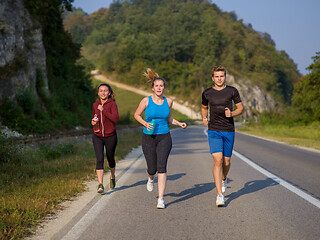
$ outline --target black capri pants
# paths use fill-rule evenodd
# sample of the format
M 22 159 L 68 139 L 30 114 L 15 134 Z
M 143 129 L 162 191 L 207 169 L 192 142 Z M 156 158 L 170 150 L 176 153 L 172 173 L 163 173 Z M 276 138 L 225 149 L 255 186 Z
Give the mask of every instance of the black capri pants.
M 167 163 L 168 159 L 172 146 L 172 141 L 170 133 L 166 133 L 168 134 L 150 135 L 143 134 L 142 139 L 142 148 L 147 164 L 147 171 L 149 175 L 154 175 L 156 172 L 161 173 L 166 173 L 167 171 Z
M 108 164 L 110 168 L 114 168 L 116 164 L 114 156 L 115 156 L 115 151 L 117 143 L 117 134 L 115 133 L 114 135 L 106 137 L 99 137 L 94 134 L 93 133 L 92 139 L 95 152 L 97 161 L 96 164 L 96 170 L 103 170 L 104 168 L 104 146 L 106 150 L 106 155 L 108 162 Z

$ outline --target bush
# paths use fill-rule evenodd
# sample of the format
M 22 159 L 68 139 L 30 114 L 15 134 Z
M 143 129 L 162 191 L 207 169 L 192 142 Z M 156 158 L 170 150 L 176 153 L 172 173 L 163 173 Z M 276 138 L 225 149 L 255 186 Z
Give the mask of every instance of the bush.
M 18 105 L 23 109 L 24 113 L 30 115 L 34 115 L 35 111 L 36 110 L 38 101 L 37 101 L 36 97 L 30 90 L 26 89 L 26 90 L 21 91 L 16 97 Z
M 133 120 L 131 116 L 132 116 L 128 110 L 127 113 L 123 115 L 122 114 L 119 118 L 119 124 L 129 124 L 133 122 Z
M 8 136 L 0 132 L 0 165 L 4 163 L 17 162 L 18 162 L 22 159 L 21 148 L 20 146 L 14 144 L 14 139 L 6 137 Z
M 74 153 L 75 152 L 75 148 L 72 144 L 68 143 L 70 144 L 60 144 L 56 146 L 52 146 L 45 144 L 40 144 L 39 149 L 38 151 L 40 155 L 44 156 L 45 159 L 49 160 L 53 160 L 58 158 L 64 155 L 70 155 Z

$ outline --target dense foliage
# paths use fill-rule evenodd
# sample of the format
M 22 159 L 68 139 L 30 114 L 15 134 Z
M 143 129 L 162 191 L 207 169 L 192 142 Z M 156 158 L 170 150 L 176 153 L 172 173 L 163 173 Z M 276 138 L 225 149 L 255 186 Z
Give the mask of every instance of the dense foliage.
M 263 126 L 270 125 L 274 126 L 281 125 L 289 127 L 298 126 L 311 126 L 315 130 L 314 134 L 318 134 L 317 127 L 313 126 L 319 126 L 320 122 L 320 108 L 319 110 L 320 102 L 320 52 L 317 52 L 313 58 L 313 62 L 308 68 L 311 72 L 306 75 L 301 77 L 298 82 L 294 86 L 294 88 L 292 100 L 292 104 L 285 107 L 283 111 L 279 111 L 275 110 L 268 113 L 266 112 L 260 115 L 260 122 Z
M 320 52 L 317 52 L 313 59 L 313 63 L 307 68 L 312 71 L 300 79 L 298 83 L 295 85 L 293 98 L 292 103 L 294 110 L 295 108 L 302 120 L 306 122 L 319 121 L 320 123 L 320 107 L 319 109 L 320 103 Z
M 49 96 L 41 91 L 43 84 L 43 74 L 40 68 L 37 72 L 36 87 L 38 97 L 34 96 L 31 91 L 27 89 L 23 92 L 17 94 L 17 98 L 15 102 L 6 100 L 1 103 L 0 115 L 2 123 L 12 129 L 17 130 L 23 133 L 39 133 L 48 132 L 56 129 L 67 128 L 81 125 L 83 126 L 88 125 L 88 116 L 90 116 L 93 99 L 93 93 L 89 79 L 82 67 L 76 63 L 80 56 L 80 45 L 72 42 L 71 34 L 64 32 L 61 13 L 66 10 L 71 10 L 71 4 L 73 0 L 52 0 L 48 1 L 36 0 L 24 0 L 25 5 L 32 17 L 41 24 L 46 55 L 47 75 L 50 94 Z
M 242 20 L 238 20 L 235 13 L 222 12 L 215 4 L 205 0 L 133 0 L 129 1 L 114 1 L 108 9 L 104 8 L 88 15 L 78 9 L 65 20 L 65 27 L 74 36 L 74 40 L 83 44 L 84 48 L 83 54 L 100 69 L 106 72 L 116 74 L 118 79 L 127 83 L 135 85 L 140 85 L 145 83 L 142 73 L 146 67 L 152 67 L 169 82 L 168 87 L 169 93 L 177 95 L 198 104 L 201 91 L 211 84 L 210 75 L 211 70 L 214 65 L 225 65 L 232 75 L 245 77 L 269 92 L 280 102 L 289 103 L 292 95 L 293 85 L 299 78 L 299 74 L 294 63 L 284 51 L 276 51 L 274 42 L 269 34 L 256 32 L 250 24 L 244 24 Z

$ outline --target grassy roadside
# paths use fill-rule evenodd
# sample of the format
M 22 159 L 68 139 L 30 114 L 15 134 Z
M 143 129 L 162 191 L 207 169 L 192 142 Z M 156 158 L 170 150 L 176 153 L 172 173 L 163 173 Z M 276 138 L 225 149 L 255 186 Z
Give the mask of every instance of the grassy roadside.
M 62 201 L 72 198 L 85 190 L 84 181 L 95 178 L 95 156 L 92 144 L 90 140 L 74 143 L 61 144 L 56 146 L 41 145 L 38 150 L 21 149 L 9 147 L 9 155 L 16 157 L 0 163 L 0 239 L 19 239 L 29 234 L 32 229 L 40 222 L 43 217 L 57 209 Z M 116 161 L 123 159 L 131 149 L 140 145 L 141 134 L 141 130 L 127 130 L 125 131 L 118 131 L 118 136 L 119 140 L 116 152 Z M 2 144 L 1 148 L 5 148 Z
M 287 143 L 293 145 L 297 145 L 316 149 L 320 150 L 320 122 L 315 122 L 311 124 L 306 126 L 305 125 L 291 126 L 286 125 L 282 124 L 249 124 L 243 125 L 237 128 L 237 131 L 254 135 L 271 139 Z

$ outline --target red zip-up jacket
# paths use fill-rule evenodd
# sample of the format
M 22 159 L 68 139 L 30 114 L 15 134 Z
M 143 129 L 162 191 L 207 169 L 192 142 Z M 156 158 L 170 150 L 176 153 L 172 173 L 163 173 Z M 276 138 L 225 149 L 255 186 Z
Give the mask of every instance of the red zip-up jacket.
M 115 124 L 119 122 L 119 117 L 117 105 L 113 99 L 109 98 L 104 104 L 102 104 L 100 99 L 93 104 L 92 113 L 93 113 L 92 117 L 96 116 L 94 115 L 96 114 L 99 119 L 99 126 L 100 130 L 98 133 L 94 132 L 97 136 L 102 137 L 106 137 L 114 135 L 116 132 L 116 128 Z M 103 111 L 100 111 L 98 108 L 99 105 L 103 105 Z

